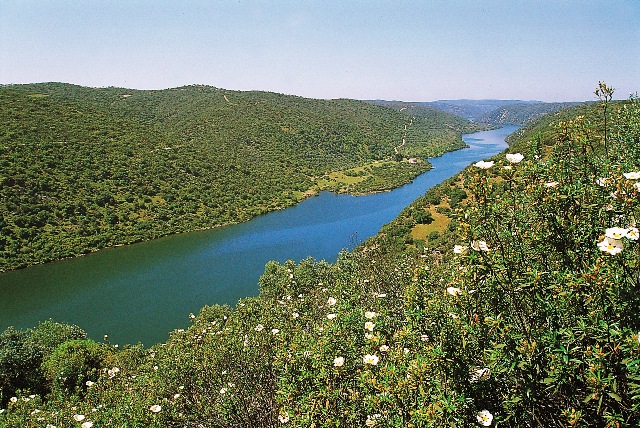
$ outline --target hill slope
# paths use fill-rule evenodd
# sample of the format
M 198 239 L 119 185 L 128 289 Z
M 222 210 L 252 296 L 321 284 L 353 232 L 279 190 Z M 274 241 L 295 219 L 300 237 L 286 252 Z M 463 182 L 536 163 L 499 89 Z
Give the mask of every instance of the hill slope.
M 462 99 L 458 100 L 441 100 L 430 102 L 418 103 L 421 105 L 436 109 L 453 114 L 466 119 L 477 121 L 481 117 L 495 110 L 515 104 L 535 105 L 543 102 L 539 101 L 507 100 L 475 100 Z
M 94 89 L 61 83 L 0 86 L 0 270 L 71 256 L 114 245 L 125 244 L 169 234 L 239 222 L 268 211 L 286 207 L 321 189 L 362 192 L 387 189 L 407 182 L 430 167 L 427 161 L 415 164 L 394 161 L 394 148 L 400 145 L 405 127 L 413 123 L 430 156 L 463 146 L 459 131 L 478 127 L 451 117 L 456 125 L 445 130 L 440 121 L 448 118 L 413 118 L 407 114 L 353 100 L 316 100 L 263 92 L 237 92 L 198 85 L 159 91 L 138 91 L 119 88 Z M 344 179 L 352 168 L 368 166 L 356 179 Z
M 497 109 L 484 114 L 475 119 L 479 122 L 494 124 L 504 124 L 525 125 L 534 121 L 540 117 L 558 110 L 565 109 L 580 104 L 573 102 L 566 102 L 562 103 L 519 103 L 502 106 Z
M 335 265 L 312 261 L 268 264 L 260 281 L 260 296 L 240 301 L 236 307 L 204 307 L 187 331 L 173 331 L 167 343 L 148 349 L 133 346 L 123 349 L 87 340 L 78 328 L 50 323 L 22 332 L 10 329 L 0 335 L 1 401 L 0 425 L 13 426 L 71 425 L 81 417 L 98 425 L 261 427 L 410 426 L 636 426 L 640 423 L 640 298 L 638 221 L 640 217 L 640 102 L 636 100 L 609 105 L 608 148 L 603 145 L 602 109 L 598 105 L 580 106 L 528 126 L 522 137 L 513 140 L 508 154 L 470 167 L 456 177 L 430 191 L 356 252 L 342 254 Z M 428 211 L 446 216 L 450 222 L 438 222 L 435 235 L 419 240 L 416 217 Z

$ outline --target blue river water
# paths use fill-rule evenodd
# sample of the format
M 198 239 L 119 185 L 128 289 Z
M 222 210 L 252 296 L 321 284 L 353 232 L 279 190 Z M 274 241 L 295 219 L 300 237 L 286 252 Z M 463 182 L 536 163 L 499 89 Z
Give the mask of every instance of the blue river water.
M 457 173 L 473 162 L 493 156 L 506 148 L 505 137 L 516 130 L 516 125 L 462 136 L 469 147 L 430 160 L 434 168 L 418 177 L 411 183 L 392 191 L 363 196 L 338 195 L 324 192 L 285 210 L 270 213 L 241 224 L 210 230 L 176 235 L 133 245 L 103 250 L 86 256 L 0 274 L 0 330 L 12 325 L 18 328 L 32 327 L 47 319 L 80 325 L 95 340 L 108 333 L 111 343 L 143 343 L 147 345 L 165 341 L 170 330 L 187 326 L 189 313 L 196 313 L 206 304 L 235 304 L 238 299 L 258 294 L 258 280 L 268 261 L 302 260 L 308 257 L 333 262 L 340 251 L 375 235 L 383 225 L 395 218 L 401 210 L 432 187 Z

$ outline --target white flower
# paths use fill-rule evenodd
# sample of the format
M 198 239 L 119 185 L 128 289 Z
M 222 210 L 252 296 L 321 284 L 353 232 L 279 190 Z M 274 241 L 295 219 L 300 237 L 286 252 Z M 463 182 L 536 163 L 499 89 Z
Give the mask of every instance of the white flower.
M 380 346 L 379 350 L 382 352 L 387 352 L 389 348 L 389 346 L 385 345 L 381 345 L 383 346 Z
M 385 293 L 380 293 L 382 294 L 378 294 L 377 297 L 380 298 L 386 298 L 387 296 L 387 294 Z
M 493 415 L 487 410 L 483 410 L 477 413 L 477 421 L 483 426 L 491 426 L 493 418 Z
M 367 311 L 366 313 L 365 311 L 365 318 L 369 319 L 373 319 L 377 314 L 376 313 L 371 311 Z
M 276 328 L 272 329 L 271 331 L 273 335 L 277 335 L 278 334 L 280 330 Z
M 602 187 L 604 187 L 608 185 L 610 181 L 610 179 L 608 178 L 599 178 L 596 180 L 596 184 Z
M 299 317 L 299 314 L 297 312 L 293 312 L 292 314 L 292 318 L 295 319 Z
M 491 168 L 494 164 L 494 161 L 480 161 L 476 163 L 473 165 L 481 169 L 487 169 Z
M 15 397 L 11 397 L 10 400 L 10 402 L 15 403 L 18 401 L 18 398 L 14 396 Z
M 181 397 L 181 394 L 177 393 L 175 395 L 174 393 L 173 399 L 175 400 Z
M 327 301 L 327 304 L 330 306 L 332 306 L 336 304 L 336 299 L 333 297 L 329 297 Z
M 94 385 L 94 382 L 89 380 L 85 382 L 86 386 L 90 387 Z
M 51 424 L 47 424 L 45 428 L 57 428 L 56 426 Z
M 636 191 L 640 192 L 640 180 L 638 183 L 637 181 L 634 185 L 635 189 L 636 189 Z
M 447 287 L 446 292 L 451 295 L 453 296 L 457 296 L 461 294 L 462 292 L 463 291 L 459 288 L 455 287 Z
M 468 250 L 468 247 L 460 245 L 455 245 L 453 250 L 455 254 L 467 254 Z
M 221 388 L 219 392 L 221 395 L 225 394 L 228 390 L 229 389 L 222 387 L 224 388 Z
M 93 423 L 91 421 L 87 421 L 83 423 L 82 422 L 81 428 L 91 428 L 93 427 Z
M 638 228 L 629 226 L 626 233 L 626 237 L 631 240 L 638 240 L 639 238 L 639 232 Z
M 507 170 L 511 170 L 512 168 L 512 166 L 510 165 L 505 165 L 507 166 L 503 166 L 503 169 Z
M 506 160 L 510 162 L 511 163 L 518 163 L 522 161 L 524 159 L 524 155 L 520 153 L 516 153 L 512 154 L 506 154 Z
M 623 237 L 627 235 L 628 230 L 623 228 L 617 227 L 610 227 L 612 228 L 607 228 L 605 231 L 605 236 L 608 238 L 615 240 L 619 240 L 623 238 Z
M 489 368 L 484 367 L 484 368 L 475 367 L 471 369 L 470 370 L 470 376 L 469 381 L 472 383 L 483 380 L 487 380 L 490 376 L 491 373 Z
M 261 324 L 259 324 L 255 327 L 255 331 L 259 332 L 263 330 L 264 328 L 265 327 Z
M 377 419 L 381 418 L 381 415 L 380 414 L 376 414 L 369 416 L 368 414 L 367 419 L 364 424 L 368 427 L 372 427 L 376 425 L 377 423 Z
M 161 411 L 162 409 L 161 405 L 155 404 L 151 406 L 150 409 L 153 413 L 157 413 Z
M 634 171 L 636 172 L 623 173 L 623 176 L 628 179 L 633 180 L 635 180 L 640 179 L 640 171 Z
M 602 241 L 598 243 L 598 248 L 602 251 L 609 253 L 607 254 L 615 255 L 619 254 L 624 248 L 622 241 L 617 240 L 606 237 Z
M 471 248 L 476 251 L 481 251 L 488 252 L 489 248 L 486 242 L 484 241 L 472 241 L 471 244 Z
M 73 418 L 75 421 L 80 422 L 84 420 L 85 418 L 85 416 L 81 414 L 77 414 L 73 416 Z
M 289 416 L 287 412 L 283 410 L 281 410 L 278 417 L 279 422 L 283 423 L 283 424 L 288 422 L 289 420 Z
M 336 367 L 342 367 L 344 364 L 344 357 L 335 357 L 333 363 L 335 368 Z
M 545 183 L 545 186 L 549 188 L 555 187 L 560 183 L 556 181 L 551 181 L 553 182 L 549 182 Z
M 331 314 L 327 314 L 327 318 L 330 320 L 335 319 L 337 316 L 337 314 L 333 313 L 329 313 Z
M 375 326 L 374 322 L 368 321 L 365 324 L 365 329 L 369 331 L 373 331 Z
M 375 355 L 370 355 L 368 354 L 363 357 L 363 362 L 364 364 L 377 365 L 379 361 L 379 357 L 378 357 Z

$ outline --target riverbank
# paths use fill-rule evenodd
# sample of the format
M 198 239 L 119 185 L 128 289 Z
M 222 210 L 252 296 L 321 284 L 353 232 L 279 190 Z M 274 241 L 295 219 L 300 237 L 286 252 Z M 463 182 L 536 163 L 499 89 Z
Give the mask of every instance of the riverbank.
M 353 100 L 316 100 L 263 92 L 241 92 L 201 86 L 193 86 L 157 91 L 142 91 L 117 88 L 89 88 L 57 83 L 0 86 L 0 125 L 5 132 L 0 135 L 0 182 L 0 271 L 83 254 L 100 249 L 155 239 L 162 236 L 243 222 L 260 215 L 294 205 L 315 186 L 313 180 L 335 171 L 347 171 L 393 155 L 405 125 L 413 120 L 412 136 L 433 151 L 448 149 L 462 131 L 479 126 L 449 114 L 417 119 L 393 109 Z M 380 183 L 389 183 L 404 175 L 418 175 L 401 162 L 389 172 L 374 167 L 372 174 L 383 172 L 393 179 L 372 180 L 373 189 L 367 189 L 368 183 L 360 183 L 359 193 L 380 189 Z
M 132 245 L 109 249 L 81 257 L 0 274 L 0 290 L 5 298 L 0 301 L 0 329 L 12 324 L 19 328 L 29 327 L 49 318 L 83 326 L 94 338 L 108 333 L 114 343 L 155 343 L 164 340 L 168 331 L 185 326 L 188 312 L 196 313 L 203 304 L 212 303 L 235 305 L 238 300 L 258 293 L 258 281 L 269 261 L 301 260 L 310 257 L 320 260 L 335 261 L 341 250 L 353 247 L 379 232 L 381 227 L 392 220 L 407 206 L 431 187 L 443 181 L 473 162 L 490 157 L 507 147 L 503 138 L 515 128 L 505 128 L 477 135 L 471 134 L 464 137 L 469 148 L 449 153 L 429 161 L 436 167 L 414 179 L 412 183 L 391 191 L 356 197 L 351 195 L 323 192 L 288 208 L 259 216 L 248 222 L 214 229 L 174 235 Z
M 105 246 L 80 246 L 76 249 L 71 243 L 75 242 L 82 243 L 82 236 L 62 235 L 59 239 L 70 243 L 62 256 L 53 256 L 42 251 L 42 258 L 27 262 L 13 263 L 0 257 L 0 273 L 58 261 L 66 260 L 95 253 L 105 249 L 131 245 L 177 234 L 215 229 L 245 222 L 274 211 L 284 210 L 324 191 L 357 195 L 364 195 L 391 190 L 403 186 L 431 168 L 431 164 L 426 160 L 414 163 L 406 161 L 398 162 L 391 160 L 367 163 L 350 169 L 332 172 L 320 177 L 307 177 L 304 181 L 311 186 L 305 190 L 288 189 L 284 191 L 290 195 L 276 204 L 248 206 L 238 213 L 236 220 L 231 220 L 220 223 L 200 224 L 181 226 L 178 221 L 170 221 L 167 227 L 144 230 L 136 230 L 134 235 L 126 235 L 117 225 L 112 225 L 112 239 L 99 241 Z

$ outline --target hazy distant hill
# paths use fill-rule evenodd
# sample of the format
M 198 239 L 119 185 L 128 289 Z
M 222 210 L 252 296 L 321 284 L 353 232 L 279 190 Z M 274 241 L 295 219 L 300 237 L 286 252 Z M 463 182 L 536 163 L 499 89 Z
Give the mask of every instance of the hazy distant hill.
M 167 234 L 244 221 L 256 215 L 293 204 L 321 188 L 341 188 L 339 172 L 368 165 L 368 169 L 356 177 L 347 177 L 351 191 L 383 190 L 406 182 L 430 167 L 428 163 L 395 162 L 396 152 L 408 130 L 421 142 L 424 154 L 434 156 L 463 145 L 459 132 L 479 127 L 454 116 L 442 114 L 420 117 L 355 100 L 318 100 L 265 92 L 239 92 L 204 86 L 192 86 L 156 91 L 141 91 L 118 88 L 90 88 L 58 83 L 0 86 L 0 270 L 70 256 L 104 247 L 149 239 Z
M 434 108 L 471 120 L 478 121 L 479 118 L 495 110 L 515 104 L 529 104 L 533 105 L 543 103 L 539 101 L 505 100 L 477 100 L 461 99 L 459 100 L 441 100 L 429 102 L 416 103 L 418 104 Z
M 478 117 L 476 121 L 485 123 L 498 124 L 507 124 L 524 125 L 532 122 L 543 115 L 559 110 L 568 108 L 581 103 L 573 102 L 564 102 L 562 103 L 519 103 L 503 106 L 490 112 L 484 114 Z
M 394 101 L 375 101 L 376 104 L 391 106 L 401 104 L 415 108 L 419 106 L 430 109 L 435 109 L 477 122 L 492 124 L 508 124 L 523 125 L 531 122 L 541 116 L 548 113 L 573 106 L 580 103 L 573 102 L 549 103 L 538 101 L 506 100 L 476 100 L 462 99 L 460 100 L 443 100 L 428 102 L 401 103 Z

